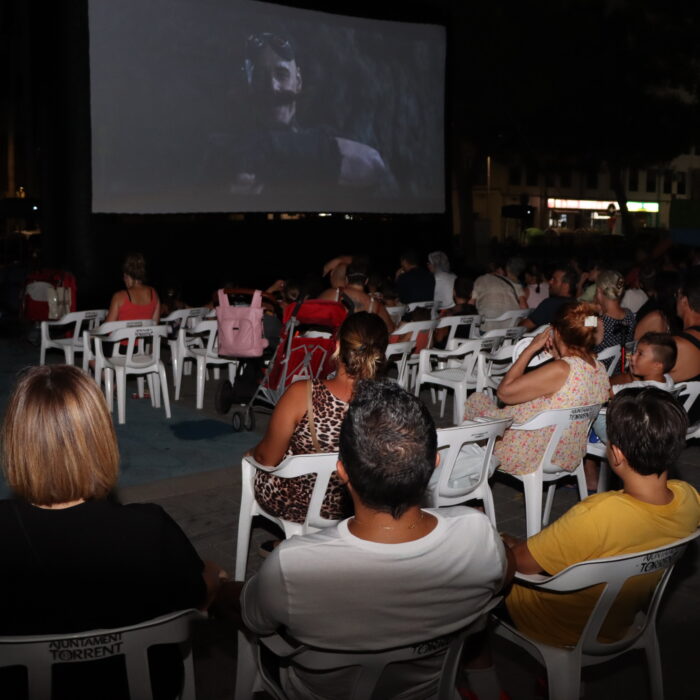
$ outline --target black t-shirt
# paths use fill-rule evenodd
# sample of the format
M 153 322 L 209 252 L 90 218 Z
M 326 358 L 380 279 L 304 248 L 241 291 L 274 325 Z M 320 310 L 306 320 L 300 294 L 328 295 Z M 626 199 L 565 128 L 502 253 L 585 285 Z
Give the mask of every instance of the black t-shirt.
M 203 563 L 182 530 L 160 506 L 152 504 L 123 505 L 109 501 L 91 501 L 63 510 L 47 510 L 14 500 L 0 501 L 0 559 L 3 564 L 0 580 L 0 636 L 74 632 L 126 626 L 178 610 L 197 607 L 205 601 L 206 589 L 202 576 Z M 81 673 L 78 690 L 97 677 L 104 688 L 92 697 L 120 697 L 118 686 L 123 680 L 112 662 L 116 658 L 87 664 L 69 664 L 64 667 L 69 675 L 53 679 L 59 684 L 75 682 L 75 673 Z M 167 655 L 160 657 L 158 676 L 177 683 L 177 667 Z M 5 676 L 0 669 L 0 681 L 6 689 L 12 687 L 18 676 Z M 78 697 L 74 689 L 66 694 L 58 693 L 57 697 Z M 171 671 L 163 673 L 163 661 Z
M 408 304 L 421 301 L 432 301 L 434 297 L 435 278 L 428 270 L 420 267 L 415 267 L 401 274 L 396 280 L 396 288 L 400 301 L 404 304 Z
M 570 297 L 551 296 L 542 300 L 529 316 L 529 320 L 535 324 L 535 327 L 551 323 L 560 307 L 572 300 Z

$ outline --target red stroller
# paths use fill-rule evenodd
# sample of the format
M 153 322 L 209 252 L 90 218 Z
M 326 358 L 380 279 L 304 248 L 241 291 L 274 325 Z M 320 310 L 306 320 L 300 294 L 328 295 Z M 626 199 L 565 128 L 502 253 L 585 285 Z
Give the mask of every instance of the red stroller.
M 347 314 L 347 309 L 340 302 L 321 300 L 309 300 L 287 306 L 283 315 L 283 328 L 278 345 L 262 380 L 245 409 L 233 412 L 232 423 L 234 431 L 252 430 L 254 426 L 253 407 L 258 403 L 269 410 L 274 407 L 288 386 L 294 381 L 300 379 L 314 379 L 327 376 L 336 368 L 332 356 L 335 352 L 337 333 Z

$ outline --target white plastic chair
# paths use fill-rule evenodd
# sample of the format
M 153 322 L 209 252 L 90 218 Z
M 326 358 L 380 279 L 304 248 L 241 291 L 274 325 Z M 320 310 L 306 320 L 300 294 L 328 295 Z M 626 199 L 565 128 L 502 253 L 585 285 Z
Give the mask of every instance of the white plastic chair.
M 406 364 L 407 372 L 407 379 L 404 388 L 408 388 L 415 385 L 415 375 L 419 360 L 419 356 L 414 351 L 419 335 L 426 332 L 428 333 L 427 348 L 432 347 L 434 331 L 438 319 L 430 319 L 432 320 L 408 322 L 404 323 L 393 331 L 392 336 L 402 336 L 411 335 L 405 340 L 410 340 L 413 344 L 411 356 L 408 359 Z
M 553 700 L 578 700 L 580 695 L 580 679 L 582 667 L 603 663 L 629 651 L 640 649 L 644 651 L 649 677 L 649 697 L 655 700 L 663 700 L 664 694 L 659 648 L 656 632 L 656 619 L 662 596 L 674 566 L 686 550 L 688 544 L 698 536 L 699 530 L 689 536 L 661 547 L 643 552 L 583 562 L 573 565 L 551 577 L 516 575 L 516 580 L 530 585 L 536 590 L 560 593 L 573 592 L 599 584 L 605 584 L 575 647 L 554 647 L 531 639 L 511 625 L 496 617 L 494 629 L 495 633 L 521 647 L 545 666 L 549 685 L 549 697 Z M 598 640 L 600 630 L 618 594 L 628 579 L 638 575 L 663 571 L 653 590 L 653 594 L 646 610 L 639 612 L 633 624 L 621 640 L 607 643 Z
M 437 444 L 440 451 L 441 460 L 429 485 L 426 494 L 427 505 L 434 507 L 453 506 L 471 499 L 478 499 L 483 501 L 485 513 L 496 528 L 496 518 L 492 493 L 488 482 L 497 465 L 497 460 L 492 459 L 496 439 L 502 436 L 512 422 L 511 418 L 501 419 L 480 418 L 474 421 L 466 421 L 461 426 L 437 429 Z M 455 474 L 455 467 L 459 464 L 461 468 Z
M 490 318 L 483 317 L 482 321 L 482 325 L 488 325 L 496 323 L 501 324 L 502 329 L 516 326 L 523 319 L 528 317 L 531 313 L 531 309 L 520 309 L 518 310 L 505 312 L 499 316 Z
M 166 317 L 161 318 L 160 323 L 169 326 L 169 336 L 167 340 L 170 351 L 176 401 L 178 398 L 182 373 L 189 374 L 190 366 L 184 366 L 181 371 L 179 365 L 186 358 L 180 359 L 179 336 L 179 331 L 183 330 L 185 335 L 184 342 L 196 346 L 202 346 L 202 340 L 196 337 L 188 339 L 187 331 L 192 329 L 198 321 L 206 317 L 211 310 L 207 307 L 197 307 L 193 308 L 175 310 Z
M 410 313 L 418 308 L 423 308 L 428 309 L 431 313 L 431 319 L 437 319 L 438 310 L 434 301 L 432 300 L 423 301 L 408 303 L 405 312 Z
M 27 668 L 28 684 L 28 698 L 33 699 L 52 698 L 52 665 L 84 661 L 82 653 L 72 653 L 71 648 L 81 652 L 87 648 L 94 652 L 93 658 L 101 658 L 124 656 L 130 698 L 142 700 L 152 700 L 151 682 L 147 651 L 152 646 L 166 644 L 178 644 L 183 661 L 184 675 L 182 692 L 178 697 L 182 700 L 194 700 L 196 696 L 192 656 L 191 633 L 194 621 L 202 618 L 202 614 L 195 610 L 185 610 L 172 613 L 127 627 L 54 635 L 0 637 L 0 667 L 21 666 Z M 99 688 L 95 688 L 94 697 L 100 697 Z M 57 655 L 56 648 L 63 650 Z
M 553 431 L 537 467 L 533 472 L 521 475 L 509 474 L 523 483 L 525 499 L 527 538 L 540 531 L 543 525 L 548 524 L 556 486 L 555 481 L 570 476 L 576 476 L 580 500 L 587 498 L 587 488 L 583 465 L 583 459 L 586 449 L 586 444 L 582 443 L 579 465 L 572 471 L 564 470 L 552 461 L 560 441 L 565 433 L 576 421 L 587 421 L 586 436 L 590 430 L 590 426 L 601 408 L 599 404 L 578 407 L 547 410 L 538 414 L 523 424 L 513 424 L 509 430 L 540 430 L 553 427 Z M 542 490 L 544 481 L 549 483 L 546 502 L 543 515 L 542 508 Z
M 243 632 L 238 632 L 238 658 L 235 694 L 236 700 L 252 700 L 254 693 L 264 691 L 276 700 L 284 700 L 288 698 L 278 680 L 261 660 L 261 646 L 279 658 L 282 663 L 290 663 L 315 672 L 331 671 L 351 666 L 359 668 L 348 695 L 345 691 L 344 696 L 351 700 L 367 700 L 374 696 L 374 690 L 385 668 L 391 664 L 417 662 L 437 654 L 445 654 L 439 677 L 436 694 L 429 695 L 436 700 L 455 700 L 457 675 L 465 639 L 472 633 L 483 628 L 483 619 L 453 634 L 384 651 L 356 652 L 345 652 L 313 648 L 302 645 L 293 646 L 288 640 L 278 635 L 248 639 Z M 497 597 L 487 609 L 491 608 L 501 599 Z
M 206 370 L 208 365 L 220 366 L 226 365 L 228 369 L 228 379 L 233 387 L 239 363 L 235 359 L 219 356 L 217 340 L 218 336 L 218 323 L 216 319 L 207 319 L 199 322 L 190 333 L 181 328 L 178 333 L 177 345 L 178 361 L 178 373 L 175 380 L 175 399 L 179 399 L 184 364 L 187 359 L 193 359 L 196 363 L 196 409 L 203 409 L 204 388 L 206 377 Z M 192 342 L 191 337 L 201 336 L 201 346 L 197 346 Z
M 105 355 L 104 357 L 103 349 L 101 345 L 97 348 L 96 338 L 101 338 L 106 340 L 108 335 L 114 331 L 126 328 L 137 328 L 155 325 L 151 319 L 136 320 L 105 322 L 93 329 L 89 330 L 83 330 L 82 336 L 83 356 L 83 361 L 82 368 L 86 373 L 90 371 L 90 362 L 93 362 L 93 372 L 96 383 L 101 386 Z M 118 348 L 115 346 L 112 351 L 118 352 Z M 142 388 L 140 385 L 140 395 L 143 395 Z
M 91 330 L 101 323 L 107 315 L 107 310 L 100 309 L 75 312 L 68 313 L 58 320 L 54 321 L 42 321 L 40 325 L 41 342 L 40 353 L 40 365 L 45 365 L 46 351 L 51 348 L 58 349 L 64 353 L 66 364 L 73 365 L 75 360 L 75 353 L 83 353 L 82 333 L 84 329 Z M 73 335 L 68 337 L 54 338 L 50 337 L 50 328 L 55 328 L 73 325 Z
M 388 344 L 385 352 L 385 356 L 388 363 L 395 363 L 397 368 L 397 374 L 396 381 L 402 388 L 406 389 L 408 382 L 408 375 L 407 364 L 414 347 L 414 341 L 403 341 Z
M 501 339 L 497 337 L 465 340 L 454 350 L 443 350 L 427 349 L 421 350 L 414 392 L 419 397 L 422 384 L 429 384 L 450 389 L 454 392 L 453 405 L 453 422 L 457 425 L 462 425 L 464 414 L 464 407 L 468 390 L 476 388 L 477 379 L 476 366 L 478 354 L 482 351 L 491 350 L 500 344 Z M 444 362 L 459 362 L 458 366 L 434 369 L 432 365 L 432 359 Z M 441 407 L 441 418 L 444 414 L 444 396 Z
M 614 374 L 621 357 L 621 346 L 618 344 L 607 348 L 601 351 L 597 354 L 597 358 L 605 367 L 609 377 Z
M 395 325 L 400 323 L 403 316 L 406 312 L 406 305 L 398 305 L 393 307 L 385 306 L 387 313 Z
M 528 347 L 532 342 L 534 336 L 524 336 L 514 344 L 513 355 L 513 363 L 515 363 L 526 347 Z M 550 353 L 545 350 L 541 350 L 537 355 L 533 356 L 528 364 L 528 367 L 535 367 L 554 358 Z
M 235 580 L 242 581 L 245 577 L 252 521 L 255 516 L 259 515 L 275 523 L 284 531 L 285 537 L 311 532 L 336 525 L 338 520 L 321 517 L 321 509 L 329 482 L 338 460 L 338 453 L 321 453 L 288 456 L 275 469 L 259 465 L 250 455 L 242 459 L 242 489 L 238 525 L 235 573 Z M 280 478 L 292 478 L 309 474 L 317 474 L 304 523 L 295 523 L 269 514 L 255 501 L 254 482 L 256 470 L 260 470 Z
M 513 344 L 504 344 L 500 348 L 490 351 L 483 351 L 478 353 L 476 371 L 476 392 L 486 392 L 489 396 L 493 397 L 495 392 L 503 378 L 513 364 L 513 354 L 516 346 Z
M 481 316 L 477 315 L 467 315 L 463 316 L 446 316 L 438 318 L 435 330 L 445 328 L 449 329 L 444 348 L 448 350 L 454 349 L 459 343 L 467 338 L 456 338 L 456 333 L 458 329 L 464 326 L 469 326 L 468 338 L 478 338 L 480 334 L 478 329 L 481 323 Z
M 155 408 L 160 407 L 161 395 L 167 419 L 171 417 L 167 379 L 164 365 L 160 358 L 160 342 L 162 337 L 167 337 L 168 330 L 166 326 L 152 326 L 132 327 L 115 330 L 105 338 L 99 336 L 95 337 L 96 355 L 101 356 L 104 363 L 104 375 L 105 391 L 108 407 L 112 410 L 114 382 L 116 376 L 118 415 L 119 424 L 125 424 L 126 376 L 130 374 L 145 376 L 148 380 L 152 404 Z M 127 341 L 126 354 L 117 354 L 118 350 L 116 345 L 112 357 L 104 357 L 101 346 L 104 340 L 111 342 Z M 137 352 L 137 342 L 149 340 L 151 346 L 148 352 Z
M 690 413 L 690 411 L 700 395 L 700 381 L 681 382 L 675 387 L 680 390 L 678 397 L 687 413 Z M 687 437 L 688 440 L 698 438 L 700 438 L 700 422 L 689 426 Z

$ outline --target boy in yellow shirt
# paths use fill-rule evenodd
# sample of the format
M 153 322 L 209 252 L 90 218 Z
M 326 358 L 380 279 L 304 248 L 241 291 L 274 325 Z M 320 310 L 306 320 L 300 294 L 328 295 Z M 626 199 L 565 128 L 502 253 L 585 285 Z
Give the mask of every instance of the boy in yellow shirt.
M 692 486 L 682 481 L 668 479 L 667 470 L 674 465 L 684 447 L 688 421 L 682 406 L 668 392 L 655 388 L 623 389 L 611 401 L 607 411 L 608 459 L 611 467 L 623 482 L 623 489 L 594 495 L 579 503 L 544 530 L 525 541 L 518 541 L 506 535 L 504 539 L 515 555 L 517 571 L 527 574 L 546 572 L 552 575 L 578 562 L 653 549 L 685 537 L 695 531 L 700 522 L 700 496 Z M 599 593 L 599 587 L 565 595 L 537 591 L 515 584 L 506 600 L 507 610 L 518 629 L 541 642 L 556 646 L 575 645 Z M 636 611 L 642 608 L 659 573 L 628 580 L 606 622 L 601 635 L 607 642 L 621 638 L 633 620 Z

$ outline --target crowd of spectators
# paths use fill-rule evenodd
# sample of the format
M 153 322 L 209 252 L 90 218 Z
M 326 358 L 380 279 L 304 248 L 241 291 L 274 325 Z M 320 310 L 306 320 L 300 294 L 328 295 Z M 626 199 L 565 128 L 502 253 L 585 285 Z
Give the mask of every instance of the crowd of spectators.
M 485 615 L 499 593 L 506 599 L 497 613 L 537 640 L 561 646 L 574 644 L 595 602 L 595 590 L 557 597 L 534 592 L 512 581 L 514 572 L 554 574 L 577 562 L 658 547 L 693 533 L 700 523 L 700 497 L 693 487 L 668 476 L 684 445 L 689 418 L 672 391 L 679 381 L 700 381 L 700 271 L 697 266 L 673 269 L 668 256 L 619 270 L 608 262 L 562 260 L 545 269 L 516 255 L 494 262 L 484 274 L 454 273 L 445 252 L 404 250 L 393 275 L 372 269 L 371 260 L 354 254 L 333 258 L 323 269 L 326 286 L 280 279 L 267 290 L 285 306 L 315 297 L 344 303 L 349 313 L 338 334 L 337 369 L 333 376 L 292 384 L 276 405 L 265 436 L 249 454 L 270 472 L 260 472 L 255 483 L 256 499 L 269 513 L 298 523 L 304 520 L 313 483 L 306 477 L 281 482 L 273 470 L 286 456 L 311 452 L 339 452 L 338 464 L 322 510 L 326 517 L 343 519 L 335 529 L 263 545 L 264 564 L 243 588 L 216 565 L 203 562 L 175 523 L 155 506 L 121 506 L 109 498 L 117 478 L 118 453 L 112 422 L 99 389 L 80 370 L 62 366 L 36 367 L 20 378 L 6 413 L 3 432 L 4 470 L 17 498 L 0 502 L 1 548 L 8 572 L 0 584 L 0 634 L 66 632 L 123 625 L 183 607 L 207 608 L 259 635 L 284 629 L 298 641 L 321 648 L 371 651 L 428 641 L 473 624 L 476 642 L 465 657 L 462 696 L 474 700 L 504 700 L 484 633 Z M 429 482 L 439 464 L 434 422 L 424 402 L 382 377 L 390 332 L 400 332 L 402 317 L 391 317 L 390 309 L 418 302 L 434 302 L 436 314 L 495 318 L 508 311 L 531 310 L 521 324 L 535 335 L 507 372 L 498 389 L 498 404 L 479 392 L 468 398 L 463 418 L 511 416 L 520 424 L 543 410 L 610 403 L 594 429 L 608 445 L 608 461 L 622 488 L 596 494 L 595 464 L 587 467 L 591 495 L 537 535 L 523 541 L 498 533 L 483 512 L 463 505 L 448 509 L 422 508 Z M 146 285 L 143 257 L 130 255 L 124 266 L 125 291 L 115 293 L 108 318 L 151 318 L 157 322 L 161 310 L 156 291 Z M 281 681 L 290 697 L 340 698 L 352 682 L 352 669 L 310 674 L 292 664 L 281 670 Z M 424 698 L 434 692 L 440 658 L 417 665 L 396 665 L 382 678 L 378 697 Z M 549 435 L 506 430 L 494 453 L 503 472 L 526 473 L 535 470 Z M 603 631 L 609 640 L 622 636 L 650 591 L 648 581 L 627 592 Z M 564 469 L 576 469 L 589 436 L 586 421 L 575 421 L 555 456 Z M 611 373 L 596 357 L 613 344 L 627 350 Z M 39 587 L 48 573 L 64 604 L 57 608 Z M 534 356 L 546 350 L 552 360 L 532 370 L 528 366 Z M 173 659 L 162 658 L 161 681 L 167 697 L 167 666 Z M 499 327 L 485 322 L 482 331 Z

